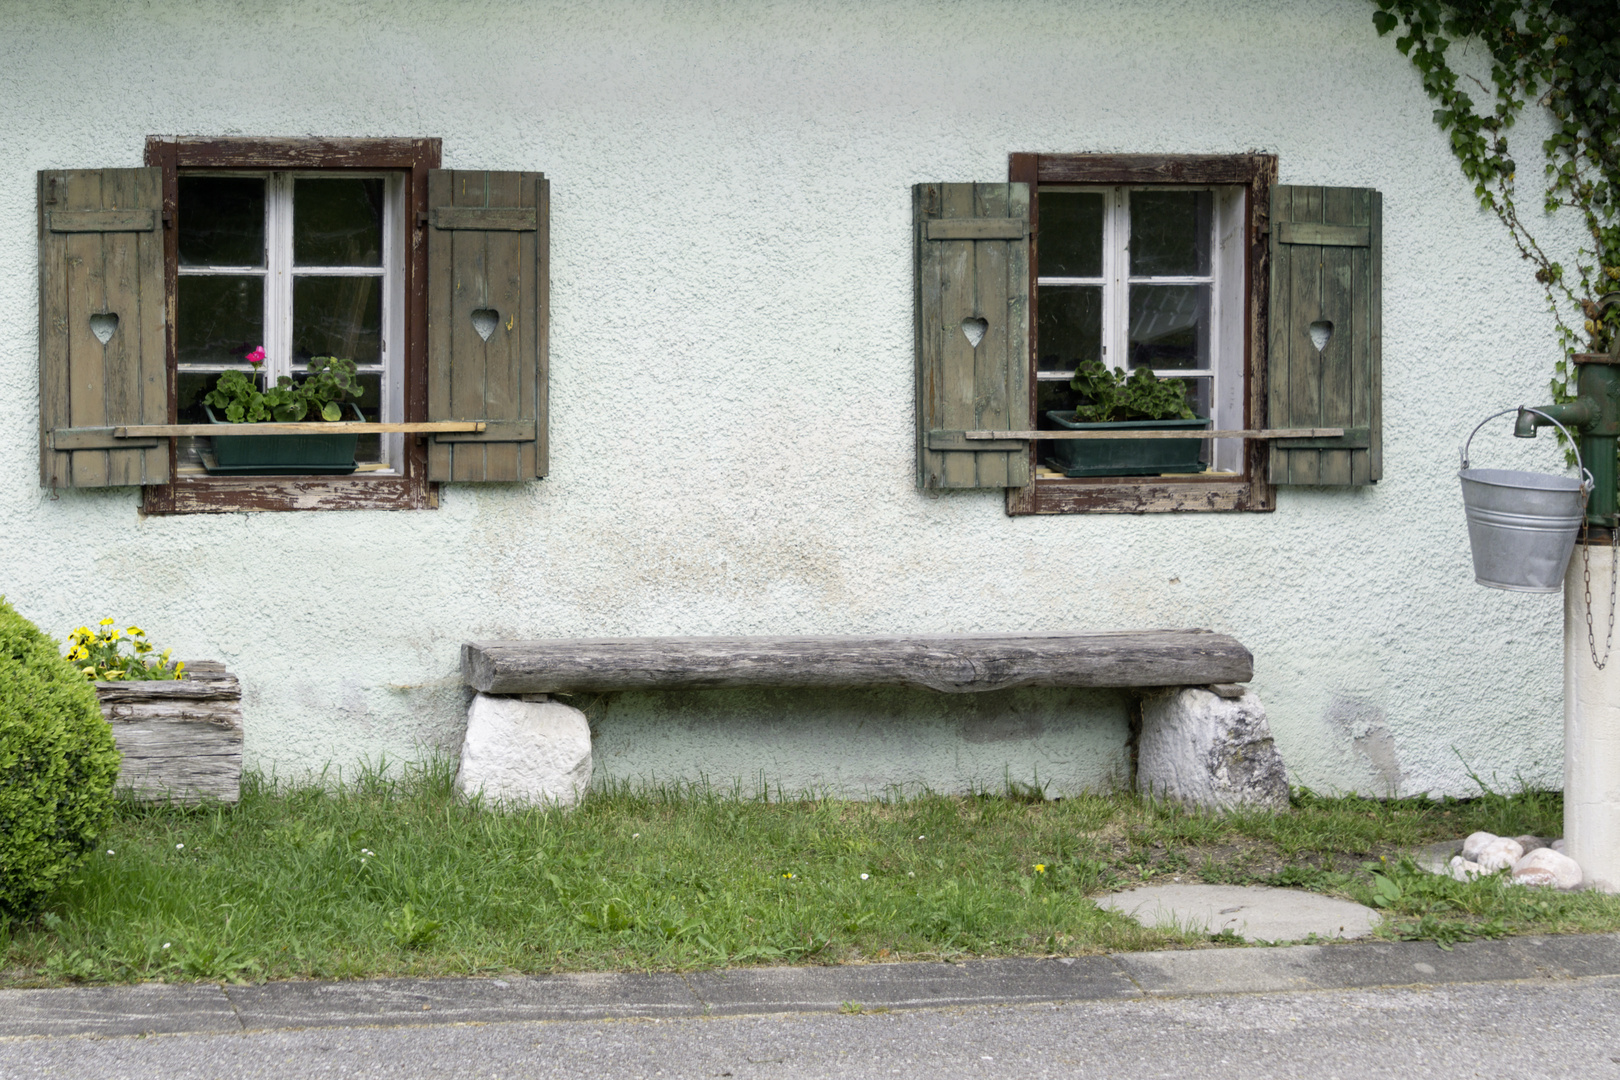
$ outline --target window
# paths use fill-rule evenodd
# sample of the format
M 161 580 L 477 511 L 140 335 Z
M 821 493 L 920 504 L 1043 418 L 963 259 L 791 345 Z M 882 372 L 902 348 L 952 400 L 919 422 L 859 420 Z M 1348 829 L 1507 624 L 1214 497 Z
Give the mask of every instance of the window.
M 438 139 L 151 139 L 145 168 L 42 171 L 39 176 L 41 484 L 50 487 L 141 486 L 145 513 L 312 509 L 408 509 L 434 506 L 438 482 L 523 482 L 547 471 L 549 186 L 542 173 L 438 169 Z M 221 444 L 230 435 L 263 449 L 273 433 L 215 430 L 203 399 L 226 371 L 251 372 L 247 356 L 262 345 L 266 355 L 264 379 L 301 378 L 312 357 L 333 356 L 356 362 L 361 390 L 348 419 L 371 426 L 338 434 L 358 438 L 353 472 L 335 464 L 233 465 Z
M 1048 411 L 1074 409 L 1076 395 L 1069 385 L 1077 365 L 1088 360 L 1128 371 L 1144 366 L 1160 377 L 1180 379 L 1188 388 L 1188 404 L 1197 416 L 1209 418 L 1217 431 L 1244 427 L 1243 266 L 1243 189 L 1239 187 L 1088 187 L 1053 185 L 1038 189 L 1037 288 L 1035 347 L 1038 428 L 1053 428 Z M 1201 464 L 1214 474 L 1241 472 L 1242 440 L 1224 439 L 1203 443 Z M 1052 461 L 1054 443 L 1038 443 L 1038 477 L 1063 476 L 1062 464 Z
M 1381 197 L 1372 189 L 1277 185 L 1277 159 L 1268 155 L 1198 156 L 1012 154 L 1007 183 L 922 183 L 913 185 L 917 486 L 926 490 L 1003 488 L 1009 514 L 1273 509 L 1276 485 L 1361 485 L 1377 481 L 1382 473 L 1380 340 Z M 1079 362 L 1182 378 L 1199 421 L 1178 421 L 1223 434 L 1214 438 L 1123 438 L 1121 431 L 1064 431 L 1046 415 L 1076 404 L 1069 383 Z M 1067 450 L 1094 439 L 1092 447 L 1159 445 L 1171 451 L 1158 461 L 1079 461 Z
M 178 178 L 178 268 L 175 345 L 177 423 L 206 424 L 216 417 L 202 400 L 225 370 L 236 370 L 274 386 L 279 377 L 300 378 L 313 357 L 333 356 L 355 360 L 361 389 L 348 418 L 374 422 L 404 421 L 405 348 L 404 309 L 404 173 L 223 172 L 182 170 Z M 401 475 L 406 469 L 402 434 L 364 434 L 356 448 L 357 473 Z M 230 475 L 233 467 L 218 464 L 207 436 L 180 438 L 177 448 L 177 476 Z M 266 358 L 257 376 L 245 357 L 262 347 Z
M 1185 382 L 1192 410 L 1215 430 L 1255 429 L 1264 424 L 1263 377 L 1254 371 L 1264 360 L 1259 303 L 1265 294 L 1259 230 L 1275 175 L 1276 159 L 1265 156 L 1167 158 L 1105 155 L 1013 155 L 1011 173 L 1032 186 L 1032 428 L 1056 429 L 1046 413 L 1075 407 L 1069 382 L 1079 361 L 1091 358 L 1128 372 L 1140 367 Z M 1035 442 L 1031 482 L 1008 493 L 1009 513 L 1228 509 L 1271 510 L 1275 492 L 1265 477 L 1263 444 L 1239 439 L 1203 440 L 1197 472 L 1119 477 L 1066 476 L 1049 442 Z

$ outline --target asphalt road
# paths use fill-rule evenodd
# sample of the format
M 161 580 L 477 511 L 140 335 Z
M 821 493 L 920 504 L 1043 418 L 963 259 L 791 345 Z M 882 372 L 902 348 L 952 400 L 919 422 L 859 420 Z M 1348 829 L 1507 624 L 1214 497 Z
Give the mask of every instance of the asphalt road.
M 883 1012 L 466 1024 L 109 1037 L 19 1037 L 0 1040 L 0 1077 L 182 1080 L 224 1078 L 368 1078 L 691 1077 L 925 1077 L 929 1080 L 990 1076 L 1136 1078 L 1366 1080 L 1379 1077 L 1574 1077 L 1620 1080 L 1620 976 L 1416 988 L 1210 995 L 1193 997 L 962 1007 Z

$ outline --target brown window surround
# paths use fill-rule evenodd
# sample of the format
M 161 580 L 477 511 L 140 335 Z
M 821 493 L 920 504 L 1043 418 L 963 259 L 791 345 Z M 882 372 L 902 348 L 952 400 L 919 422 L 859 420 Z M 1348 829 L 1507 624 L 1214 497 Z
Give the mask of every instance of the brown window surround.
M 1246 396 L 1244 427 L 1264 428 L 1266 412 L 1266 319 L 1269 265 L 1266 237 L 1271 188 L 1278 177 L 1276 155 L 1145 155 L 1017 153 L 1010 155 L 1009 181 L 1029 183 L 1031 191 L 1031 235 L 1029 304 L 1030 380 L 1029 426 L 1036 426 L 1037 289 L 1039 228 L 1037 193 L 1041 184 L 1133 185 L 1244 185 L 1247 238 L 1244 327 Z M 1243 473 L 1233 477 L 1164 476 L 1135 479 L 1093 478 L 1036 478 L 1026 487 L 1006 489 L 1008 515 L 1075 513 L 1135 513 L 1232 510 L 1271 511 L 1275 506 L 1275 489 L 1268 481 L 1266 443 L 1249 440 L 1245 445 Z M 1031 477 L 1037 476 L 1036 447 L 1031 443 Z
M 179 169 L 190 168 L 399 170 L 404 172 L 408 243 L 404 267 L 405 339 L 404 397 L 407 422 L 426 420 L 427 249 L 422 228 L 427 209 L 427 171 L 440 167 L 441 141 L 435 138 L 345 139 L 192 138 L 174 139 L 148 137 L 144 162 L 163 169 L 169 423 L 177 423 L 175 314 L 178 283 L 178 233 L 176 229 Z M 280 510 L 423 509 L 437 507 L 437 486 L 426 480 L 426 454 L 420 438 L 407 441 L 403 475 L 376 477 L 177 477 L 171 442 L 170 483 L 143 488 L 142 512 L 151 514 Z

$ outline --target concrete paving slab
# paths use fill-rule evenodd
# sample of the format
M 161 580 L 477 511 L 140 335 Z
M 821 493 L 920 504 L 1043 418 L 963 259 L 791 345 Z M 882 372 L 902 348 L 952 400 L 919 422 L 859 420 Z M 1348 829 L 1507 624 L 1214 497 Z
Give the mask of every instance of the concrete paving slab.
M 1428 985 L 1620 975 L 1620 935 L 1585 935 L 1577 937 L 1518 938 L 1460 943 L 1445 951 L 1432 942 L 1383 942 L 1346 946 L 1339 945 L 1125 954 L 1115 957 L 1148 996 L 1345 989 L 1381 986 Z
M 900 1009 L 998 1003 L 1111 999 L 1141 995 L 1111 956 L 1049 959 L 1004 959 L 959 963 L 903 963 L 801 968 L 758 968 L 696 973 L 687 978 L 712 1015 L 837 1011 L 851 1001 L 866 1008 Z
M 1319 939 L 1346 939 L 1366 936 L 1382 919 L 1373 909 L 1352 902 L 1298 890 L 1258 886 L 1169 884 L 1134 889 L 1097 899 L 1098 906 L 1116 910 L 1149 927 L 1171 925 L 1217 933 L 1229 930 L 1250 941 L 1295 941 L 1314 936 Z
M 676 974 L 584 973 L 578 974 L 492 979 L 398 979 L 343 982 L 279 982 L 256 986 L 230 987 L 225 991 L 245 1030 L 365 1024 L 432 1024 L 529 1020 L 574 1020 L 700 1016 L 703 1006 L 682 977 Z
M 119 1036 L 124 1035 L 224 1032 L 239 1032 L 242 1026 L 220 987 L 208 984 L 145 984 L 133 986 L 75 987 L 54 989 L 16 990 L 0 992 L 0 1036 L 71 1035 Z
M 1212 994 L 1364 989 L 1377 987 L 1519 981 L 1595 980 L 1607 992 L 1620 993 L 1620 934 L 1512 938 L 1460 944 L 1448 952 L 1429 942 L 1371 942 L 1262 948 L 1222 948 L 1070 958 L 737 969 L 688 975 L 617 973 L 501 978 L 290 982 L 223 988 L 207 984 L 120 986 L 0 991 L 0 1037 L 217 1033 L 304 1028 L 342 1028 L 625 1018 L 676 1019 L 711 1014 L 827 1013 L 856 1001 L 867 1011 L 959 1006 L 1193 997 Z

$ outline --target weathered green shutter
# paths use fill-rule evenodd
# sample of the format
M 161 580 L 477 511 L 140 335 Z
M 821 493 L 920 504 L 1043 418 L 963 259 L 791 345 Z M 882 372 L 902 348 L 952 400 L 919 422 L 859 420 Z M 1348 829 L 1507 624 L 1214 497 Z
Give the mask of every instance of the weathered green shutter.
M 936 184 L 914 185 L 917 461 L 920 488 L 1022 487 L 1030 482 L 1028 443 L 1019 440 L 967 441 L 964 431 L 1029 428 L 1029 189 L 1026 183 Z
M 166 314 L 160 168 L 95 170 L 55 170 L 39 172 L 41 485 L 49 487 L 96 487 L 166 483 L 169 479 L 169 448 L 165 440 L 123 440 L 113 437 L 114 426 L 167 423 Z
M 436 435 L 429 444 L 429 478 L 436 481 L 516 481 L 544 476 L 548 470 L 547 388 L 549 191 L 547 179 L 539 173 L 453 170 L 428 171 L 428 420 L 487 421 L 485 433 Z
M 1270 478 L 1273 483 L 1299 485 L 1364 485 L 1381 479 L 1381 195 L 1372 189 L 1276 186 L 1272 193 L 1270 323 L 1268 371 L 1268 427 L 1342 427 L 1347 434 L 1340 438 L 1276 440 L 1271 443 Z

